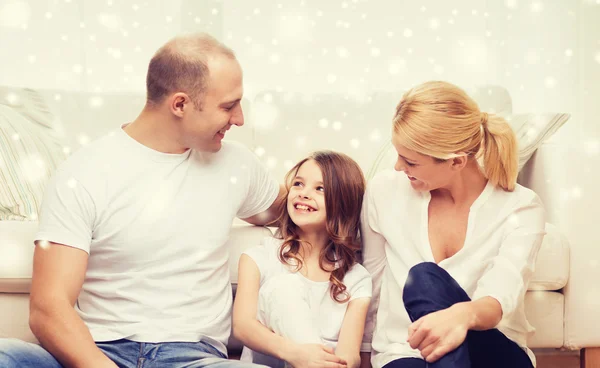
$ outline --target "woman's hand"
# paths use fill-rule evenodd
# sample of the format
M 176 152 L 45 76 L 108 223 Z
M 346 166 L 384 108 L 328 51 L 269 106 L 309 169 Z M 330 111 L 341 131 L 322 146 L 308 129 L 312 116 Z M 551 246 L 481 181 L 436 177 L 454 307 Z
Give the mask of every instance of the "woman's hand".
M 422 317 L 410 325 L 408 331 L 408 342 L 413 349 L 418 349 L 426 361 L 430 363 L 435 362 L 451 351 L 455 350 L 458 346 L 464 342 L 467 333 L 471 326 L 473 317 L 470 309 L 467 303 L 457 303 L 451 307 L 440 311 L 434 312 Z
M 335 368 L 346 368 L 346 362 L 341 358 L 335 355 L 332 348 L 317 344 L 295 344 L 289 355 L 285 360 L 295 368 L 318 368 L 322 367 Z

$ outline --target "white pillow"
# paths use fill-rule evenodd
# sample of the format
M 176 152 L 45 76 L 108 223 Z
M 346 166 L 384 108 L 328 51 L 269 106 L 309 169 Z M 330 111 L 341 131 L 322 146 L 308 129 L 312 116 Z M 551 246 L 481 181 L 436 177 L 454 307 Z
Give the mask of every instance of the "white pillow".
M 10 107 L 0 104 L 0 220 L 37 220 L 43 194 L 48 180 L 60 162 L 65 159 L 61 143 L 54 136 L 50 128 L 27 118 Z
M 561 113 L 544 113 L 538 114 L 528 113 L 526 114 L 518 114 L 510 115 L 505 117 L 515 132 L 519 145 L 519 171 L 524 167 L 527 162 L 541 145 L 546 140 L 551 136 L 570 118 L 571 114 Z
M 56 118 L 49 108 L 45 100 L 39 92 L 35 90 L 27 88 L 21 88 L 1 86 L 0 89 L 0 105 L 5 105 L 11 107 L 15 111 L 23 115 L 31 121 L 51 129 L 55 128 L 54 123 L 55 125 Z
M 514 130 L 517 138 L 519 149 L 519 172 L 524 166 L 541 144 L 551 136 L 570 118 L 570 114 L 562 113 L 542 113 L 540 114 L 529 113 L 525 114 L 517 114 L 505 116 L 505 118 Z M 396 160 L 397 154 L 391 142 L 387 141 L 381 148 L 375 161 L 367 173 L 367 179 L 371 178 L 378 172 L 387 168 L 392 168 Z

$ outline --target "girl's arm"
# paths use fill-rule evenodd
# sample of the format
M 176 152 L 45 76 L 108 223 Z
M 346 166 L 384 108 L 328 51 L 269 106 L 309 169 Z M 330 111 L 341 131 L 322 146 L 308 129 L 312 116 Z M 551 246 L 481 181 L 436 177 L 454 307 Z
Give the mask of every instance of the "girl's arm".
M 260 272 L 254 260 L 246 254 L 242 254 L 239 264 L 238 277 L 238 284 L 233 311 L 233 335 L 250 349 L 269 355 L 288 362 L 297 368 L 307 367 L 312 363 L 325 367 L 340 368 L 345 368 L 345 364 L 339 357 L 335 356 L 331 350 L 317 344 L 298 344 L 286 338 L 276 334 L 257 320 L 257 307 L 260 284 Z
M 357 368 L 361 366 L 361 356 L 360 351 L 364 329 L 367 312 L 371 298 L 364 297 L 351 300 L 348 305 L 343 321 L 337 346 L 335 351 L 336 355 L 345 360 L 348 368 Z

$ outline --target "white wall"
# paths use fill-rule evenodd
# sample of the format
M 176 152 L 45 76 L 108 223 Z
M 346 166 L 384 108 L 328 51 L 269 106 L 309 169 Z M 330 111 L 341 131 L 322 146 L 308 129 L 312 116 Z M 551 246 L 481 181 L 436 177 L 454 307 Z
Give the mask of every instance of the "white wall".
M 270 0 L 47 0 L 0 0 L 0 85 L 81 91 L 93 93 L 133 92 L 143 94 L 147 61 L 159 46 L 177 33 L 191 31 L 209 31 L 235 49 L 245 70 L 246 97 L 254 102 L 247 129 L 255 139 L 270 140 L 263 156 L 278 174 L 312 148 L 337 148 L 367 162 L 372 157 L 364 153 L 376 150 L 388 136 L 388 116 L 404 90 L 417 83 L 431 79 L 444 79 L 470 89 L 477 85 L 500 84 L 510 91 L 515 112 L 568 112 L 574 115 L 556 136 L 566 148 L 555 164 L 565 172 L 561 222 L 573 224 L 571 238 L 598 246 L 583 229 L 599 211 L 600 199 L 596 188 L 600 178 L 600 0 L 468 0 L 452 1 L 432 0 L 410 1 L 354 0 L 325 1 L 315 0 L 274 1 Z M 298 103 L 307 111 L 299 111 L 292 125 L 267 106 L 269 99 L 280 97 Z M 348 98 L 325 113 L 310 110 L 323 105 L 319 98 L 328 95 Z M 389 106 L 374 105 L 369 97 L 384 93 L 392 97 Z M 272 139 L 283 131 L 289 132 L 289 141 Z M 359 134 L 358 124 L 373 127 L 365 134 Z M 319 130 L 321 119 L 327 119 L 328 126 Z

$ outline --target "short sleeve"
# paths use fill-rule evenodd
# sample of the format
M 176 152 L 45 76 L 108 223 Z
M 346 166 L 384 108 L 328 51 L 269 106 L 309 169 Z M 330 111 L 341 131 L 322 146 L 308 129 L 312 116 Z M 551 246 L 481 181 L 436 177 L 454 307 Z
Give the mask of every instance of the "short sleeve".
M 277 239 L 269 237 L 265 237 L 262 241 L 260 245 L 247 249 L 242 253 L 249 256 L 256 264 L 259 270 L 260 274 L 260 284 L 262 285 L 270 271 L 270 269 L 274 263 L 274 261 L 277 261 L 277 252 L 278 250 Z
M 268 209 L 275 201 L 279 193 L 279 184 L 277 180 L 272 177 L 264 166 L 252 152 L 245 147 L 239 147 L 240 151 L 240 155 L 244 157 L 247 168 L 248 176 L 248 182 L 247 195 L 237 213 L 237 217 L 242 219 L 251 217 Z
M 371 298 L 372 294 L 372 280 L 371 276 L 365 268 L 359 264 L 353 266 L 351 272 L 353 273 L 353 277 L 352 284 L 349 289 L 350 297 L 350 301 L 355 299 L 362 298 Z
M 83 250 L 89 254 L 94 225 L 96 209 L 93 198 L 80 181 L 74 177 L 67 171 L 59 169 L 49 182 L 45 192 L 39 219 L 39 225 L 38 232 L 35 238 L 36 242 L 42 240 L 65 245 Z

